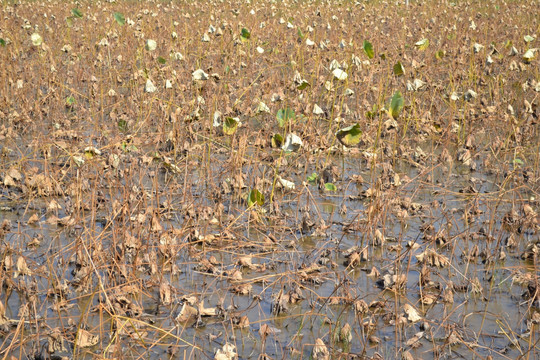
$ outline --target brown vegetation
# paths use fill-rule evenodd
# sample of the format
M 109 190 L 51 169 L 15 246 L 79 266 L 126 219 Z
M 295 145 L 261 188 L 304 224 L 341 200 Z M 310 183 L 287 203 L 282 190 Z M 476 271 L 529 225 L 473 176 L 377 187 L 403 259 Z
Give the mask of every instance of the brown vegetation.
M 103 358 L 258 359 L 507 358 L 538 359 L 540 310 L 539 266 L 540 116 L 539 27 L 536 1 L 471 1 L 410 3 L 347 1 L 224 1 L 190 3 L 159 1 L 78 2 L 78 7 L 61 2 L 2 2 L 0 28 L 0 350 L 2 359 Z

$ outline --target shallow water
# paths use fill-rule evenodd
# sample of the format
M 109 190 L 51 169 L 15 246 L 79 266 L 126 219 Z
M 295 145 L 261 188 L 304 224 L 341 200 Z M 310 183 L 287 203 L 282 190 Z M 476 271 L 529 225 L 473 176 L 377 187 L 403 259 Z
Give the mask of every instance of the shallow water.
M 454 43 L 442 26 L 429 26 L 433 48 L 449 41 L 448 56 L 436 62 L 410 45 L 398 47 L 381 35 L 375 44 L 391 62 L 399 58 L 407 67 L 407 75 L 400 79 L 390 72 L 393 65 L 379 56 L 351 72 L 350 85 L 357 93 L 346 97 L 325 88 L 327 67 L 333 58 L 343 61 L 365 54 L 360 46 L 310 53 L 301 47 L 296 34 L 281 44 L 274 34 L 258 33 L 269 57 L 245 57 L 252 43 L 236 43 L 228 26 L 218 52 L 207 44 L 193 53 L 185 51 L 195 45 L 186 32 L 181 49 L 160 43 L 166 51 L 183 50 L 186 62 L 162 64 L 138 47 L 139 30 L 114 27 L 119 44 L 109 47 L 103 62 L 94 59 L 100 52 L 93 22 L 80 20 L 77 35 L 87 34 L 72 63 L 62 50 L 64 38 L 47 39 L 58 58 L 57 74 L 42 66 L 45 50 L 0 53 L 10 68 L 0 75 L 11 85 L 11 72 L 33 85 L 15 92 L 10 106 L 29 118 L 15 121 L 1 113 L 0 136 L 7 126 L 16 134 L 0 141 L 0 217 L 1 229 L 0 355 L 18 358 L 147 358 L 210 359 L 227 343 L 235 345 L 238 358 L 316 359 L 315 344 L 323 341 L 332 359 L 397 358 L 441 359 L 476 358 L 538 358 L 539 287 L 538 252 L 539 145 L 537 99 L 533 81 L 539 65 L 519 63 L 524 70 L 505 70 L 514 58 L 498 57 L 509 38 L 523 51 L 522 31 L 534 31 L 534 20 L 524 29 L 507 22 L 499 35 L 494 70 L 484 69 L 485 58 L 466 52 L 476 40 L 491 45 L 490 31 L 460 34 Z M 364 113 L 374 105 L 382 105 L 394 89 L 406 89 L 405 81 L 417 76 L 431 83 L 425 91 L 403 92 L 407 104 L 396 130 L 380 130 L 387 116 L 382 112 L 371 119 Z M 305 144 L 297 153 L 286 153 L 269 145 L 272 134 L 292 131 L 300 134 Z M 358 121 L 364 132 L 360 143 L 347 150 L 336 141 L 335 130 Z M 177 82 L 170 93 L 145 94 L 137 79 L 173 76 Z M 215 109 L 242 118 L 242 125 L 232 137 L 211 125 Z M 347 105 L 344 123 L 330 122 L 305 109 L 316 102 L 325 108 Z M 193 64 L 218 73 L 220 79 L 201 89 L 190 82 Z M 278 128 L 274 109 L 293 106 L 299 118 L 290 127 Z M 422 8 L 419 13 L 402 18 L 416 36 L 424 33 L 417 19 L 435 24 Z M 474 87 L 480 94 L 478 100 L 449 102 L 446 89 L 462 92 Z M 253 115 L 251 102 L 235 107 L 241 97 L 270 104 L 274 113 Z M 303 99 L 289 80 L 299 69 L 311 84 Z M 249 210 L 246 199 L 251 189 L 259 189 L 266 199 Z M 22 19 L 11 14 L 14 26 L 22 32 L 17 46 L 29 46 Z M 454 25 L 467 11 L 448 7 L 442 15 Z M 156 39 L 169 38 L 168 30 L 142 23 Z M 296 184 L 294 190 L 274 189 L 277 175 Z M 199 118 L 190 118 L 200 95 L 206 99 Z M 77 104 L 67 108 L 64 99 L 77 86 Z M 478 13 L 473 18 L 493 24 L 498 15 Z M 392 31 L 389 15 L 382 13 L 381 31 Z M 13 184 L 3 184 L 13 168 L 22 174 Z M 275 92 L 286 92 L 285 100 L 274 103 L 269 97 Z M 460 156 L 465 149 L 472 153 L 472 164 L 466 164 Z M 98 339 L 81 343 L 82 329 Z M 525 97 L 533 103 L 529 112 L 520 110 Z M 240 18 L 232 27 L 257 26 Z M 89 144 L 101 150 L 101 155 L 84 150 Z M 509 103 L 515 107 L 517 116 L 507 117 Z M 111 87 L 121 96 L 104 97 Z M 335 184 L 337 192 L 325 190 L 325 183 Z M 175 9 L 163 23 L 176 21 Z M 32 78 L 34 69 L 44 74 L 39 80 Z M 414 66 L 404 57 L 426 64 Z M 50 18 L 45 23 L 64 29 Z M 528 218 L 526 205 L 537 214 Z M 267 18 L 290 16 L 280 12 Z M 259 78 L 263 65 L 270 70 Z M 201 16 L 198 4 L 191 12 Z M 314 172 L 320 179 L 307 181 Z M 136 20 L 150 18 L 148 11 Z M 178 29 L 191 23 L 184 19 Z
M 516 358 L 528 342 L 528 337 L 518 338 L 526 329 L 526 322 L 536 309 L 522 296 L 526 287 L 513 283 L 513 276 L 518 272 L 535 274 L 533 263 L 519 259 L 527 244 L 538 239 L 537 232 L 528 230 L 516 235 L 517 247 L 505 248 L 507 232 L 502 229 L 503 216 L 511 209 L 511 200 L 517 196 L 528 199 L 530 192 L 517 190 L 508 195 L 492 195 L 498 188 L 499 178 L 484 171 L 466 171 L 461 175 L 449 173 L 460 171 L 459 166 L 435 170 L 427 175 L 404 163 L 396 163 L 400 177 L 413 179 L 395 191 L 389 188 L 390 196 L 382 192 L 380 197 L 360 199 L 359 193 L 372 187 L 382 174 L 358 157 L 336 157 L 331 160 L 337 166 L 338 174 L 334 182 L 341 190 L 336 193 L 321 191 L 311 184 L 300 194 L 275 192 L 281 205 L 281 219 L 260 212 L 262 222 L 256 223 L 243 213 L 242 204 L 234 200 L 224 201 L 226 211 L 234 222 L 228 227 L 238 238 L 224 238 L 223 243 L 191 245 L 182 236 L 174 260 L 179 272 L 176 276 L 158 269 L 171 269 L 162 255 L 155 257 L 158 273 L 153 273 L 145 259 L 128 280 L 143 285 L 142 292 L 129 298 L 144 309 L 138 326 L 127 323 L 126 327 L 142 327 L 146 340 L 156 344 L 146 353 L 153 357 L 163 357 L 171 343 L 177 342 L 179 350 L 194 358 L 206 358 L 225 342 L 235 343 L 240 358 L 251 358 L 262 352 L 274 358 L 289 358 L 293 348 L 297 357 L 306 357 L 318 337 L 334 343 L 333 350 L 370 356 L 382 350 L 390 358 L 404 349 L 421 358 L 436 358 L 436 347 L 449 357 L 467 356 L 472 345 L 479 357 L 502 352 L 509 358 Z M 100 333 L 101 348 L 116 341 L 108 330 L 108 311 L 98 305 L 105 303 L 100 282 L 114 295 L 117 284 L 125 282 L 111 267 L 102 262 L 91 272 L 92 280 L 84 292 L 68 290 L 66 301 L 74 307 L 58 312 L 47 292 L 57 283 L 71 284 L 78 261 L 73 258 L 76 251 L 96 251 L 95 238 L 106 253 L 122 251 L 121 238 L 117 240 L 107 205 L 87 215 L 81 226 L 57 226 L 45 222 L 52 214 L 44 209 L 48 201 L 35 200 L 30 208 L 4 198 L 2 216 L 13 224 L 5 238 L 4 248 L 23 255 L 35 273 L 15 279 L 13 292 L 4 297 L 7 319 L 22 318 L 18 311 L 27 301 L 26 289 L 32 288 L 38 299 L 33 322 L 49 328 L 66 327 L 68 320 Z M 174 320 L 189 294 L 195 295 L 207 307 L 221 306 L 221 315 L 201 318 L 178 324 Z M 225 272 L 240 268 L 236 262 L 243 255 L 251 255 L 254 264 L 265 264 L 267 269 L 260 271 L 243 269 L 241 283 L 254 283 L 248 295 L 239 295 L 229 291 L 236 283 L 228 280 Z M 169 220 L 163 222 L 165 230 L 195 226 L 204 234 L 218 234 L 224 227 L 182 218 L 182 210 L 167 211 Z M 428 247 L 449 258 L 449 265 L 427 267 L 431 283 L 419 284 L 422 267 L 415 256 Z M 408 197 L 420 210 L 403 221 L 396 218 L 390 203 L 399 197 Z M 377 282 L 389 270 L 406 276 L 405 286 L 397 292 L 382 288 Z M 298 287 L 304 299 L 288 304 L 277 314 L 275 310 L 276 294 Z M 193 172 L 189 197 L 193 203 L 202 206 L 213 203 L 196 195 L 205 193 L 205 184 L 197 181 L 199 174 Z M 141 183 L 151 191 L 157 183 L 161 193 L 172 182 L 181 183 L 187 179 L 160 175 L 157 179 L 150 177 Z M 426 241 L 421 228 L 425 223 L 434 225 L 434 233 L 445 229 L 446 245 L 439 245 Z M 367 260 L 348 268 L 345 251 L 354 246 L 366 247 Z M 159 305 L 159 279 L 166 279 L 175 290 L 172 305 Z M 207 259 L 214 255 L 217 274 L 197 270 L 197 251 Z M 353 305 L 356 300 L 378 301 L 380 308 L 358 314 Z M 442 301 L 442 293 L 450 281 L 465 288 L 454 293 L 453 304 Z M 352 327 L 352 341 L 347 344 L 334 336 L 346 322 Z M 417 308 L 420 318 L 412 323 L 402 309 L 407 302 Z M 145 248 L 156 255 L 157 238 L 143 230 L 140 234 L 147 237 Z M 247 329 L 234 329 L 231 321 L 245 315 L 251 322 Z M 388 240 L 382 247 L 373 242 L 373 228 L 378 228 Z M 434 294 L 434 304 L 424 306 L 418 301 L 423 290 Z M 471 204 L 476 204 L 474 221 L 467 224 L 462 217 Z M 43 240 L 37 248 L 30 249 L 25 245 L 38 233 Z M 405 343 L 420 330 L 425 334 L 413 348 Z M 380 208 L 371 221 L 365 216 L 371 202 Z M 314 224 L 312 228 L 301 230 L 302 219 L 307 213 Z M 143 342 L 129 345 L 132 356 L 144 349 Z M 454 345 L 444 346 L 453 330 L 460 340 Z M 347 184 L 352 175 L 362 175 L 364 184 Z M 263 345 L 259 331 L 263 324 L 270 326 Z M 485 261 L 491 257 L 497 258 L 501 249 L 508 253 L 505 260 Z M 301 270 L 318 263 L 321 268 L 307 275 Z M 38 224 L 26 224 L 33 213 L 40 215 Z M 177 340 L 152 327 L 168 330 L 183 340 Z M 182 341 L 198 346 L 200 350 L 191 353 Z M 459 191 L 472 185 L 478 193 L 464 194 Z M 475 248 L 482 255 L 468 260 L 466 256 Z M 271 232 L 278 243 L 262 243 Z M 477 279 L 479 293 L 471 291 L 470 282 Z M 300 187 L 304 175 L 301 171 L 293 180 Z M 314 230 L 322 219 L 327 228 L 321 231 Z M 381 276 L 367 276 L 374 266 Z M 395 327 L 396 312 L 404 324 Z M 317 168 L 310 166 L 303 173 L 311 174 Z M 367 321 L 372 322 L 372 328 L 360 326 Z M 12 341 L 8 331 L 3 341 Z M 62 218 L 66 214 L 59 210 L 56 216 Z M 30 326 L 26 331 L 35 332 L 37 328 Z M 419 247 L 413 250 L 408 247 L 414 243 Z M 163 199 L 172 198 L 164 192 Z

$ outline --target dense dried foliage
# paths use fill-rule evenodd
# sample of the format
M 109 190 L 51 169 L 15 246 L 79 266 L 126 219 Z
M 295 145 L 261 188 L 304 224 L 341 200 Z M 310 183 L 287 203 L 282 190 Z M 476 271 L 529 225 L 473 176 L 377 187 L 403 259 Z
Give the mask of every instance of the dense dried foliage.
M 538 358 L 540 310 L 539 257 L 540 125 L 539 17 L 537 1 L 447 1 L 443 2 L 341 1 L 158 1 L 2 2 L 0 16 L 0 355 L 4 358 L 78 358 L 287 359 Z

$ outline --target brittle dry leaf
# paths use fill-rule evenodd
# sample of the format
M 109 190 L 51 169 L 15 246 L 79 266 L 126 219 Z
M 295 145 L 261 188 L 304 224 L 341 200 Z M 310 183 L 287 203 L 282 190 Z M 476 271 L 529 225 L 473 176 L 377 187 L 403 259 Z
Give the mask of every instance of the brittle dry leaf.
M 409 321 L 414 322 L 416 322 L 422 319 L 417 310 L 409 304 L 405 304 L 403 307 L 404 311 L 407 316 Z
M 185 301 L 179 313 L 175 319 L 176 324 L 177 323 L 183 323 L 190 320 L 195 318 L 198 314 L 198 313 L 197 309 L 190 305 L 186 302 Z
M 94 335 L 88 331 L 83 329 L 79 329 L 77 336 L 76 342 L 76 346 L 82 348 L 91 347 L 95 345 L 99 342 L 99 335 Z
M 342 341 L 346 343 L 350 343 L 352 340 L 352 331 L 351 326 L 347 323 L 340 329 L 339 336 L 340 341 Z
M 161 282 L 159 291 L 160 295 L 160 300 L 162 304 L 166 306 L 170 305 L 172 301 L 171 290 L 171 285 L 166 281 L 162 281 L 164 282 Z
M 6 328 L 9 326 L 10 322 L 9 318 L 5 315 L 5 309 L 4 305 L 2 301 L 0 301 L 0 329 Z
M 199 314 L 202 316 L 216 316 L 218 313 L 218 311 L 216 307 L 209 308 L 205 308 L 204 305 L 204 300 L 201 300 L 198 307 Z
M 16 269 L 14 272 L 14 278 L 16 278 L 20 275 L 26 275 L 31 276 L 32 272 L 29 268 L 24 257 L 20 256 L 19 256 L 16 263 Z
M 243 295 L 248 295 L 251 291 L 253 286 L 249 283 L 245 283 L 247 284 L 236 285 L 238 286 L 233 287 L 231 291 L 238 294 Z
M 329 351 L 324 342 L 322 339 L 318 338 L 317 340 L 316 338 L 315 344 L 313 350 L 313 359 L 318 360 L 329 360 L 330 358 Z
M 226 343 L 225 343 L 222 348 L 217 350 L 214 357 L 214 360 L 231 360 L 238 359 L 238 356 L 236 347 L 234 344 Z
M 55 328 L 51 330 L 51 331 L 47 336 L 47 350 L 49 354 L 53 354 L 57 351 L 59 352 L 63 352 L 67 351 L 67 350 L 64 344 L 64 338 L 62 335 L 60 328 Z
M 421 263 L 424 263 L 431 266 L 441 267 L 445 267 L 449 265 L 450 262 L 448 258 L 445 256 L 436 252 L 436 251 L 430 249 L 426 249 L 425 251 L 420 254 L 416 255 L 417 260 Z
M 424 336 L 424 331 L 416 333 L 412 338 L 411 338 L 406 341 L 406 345 L 415 348 L 419 346 L 420 346 L 419 340 Z

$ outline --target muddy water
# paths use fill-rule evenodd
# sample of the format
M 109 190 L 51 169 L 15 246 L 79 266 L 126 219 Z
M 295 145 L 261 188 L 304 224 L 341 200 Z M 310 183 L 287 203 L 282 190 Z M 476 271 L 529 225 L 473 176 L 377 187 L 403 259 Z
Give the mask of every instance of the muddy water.
M 44 220 L 51 215 L 40 201 L 34 201 L 31 207 L 2 199 L 2 218 L 11 221 L 12 227 L 5 237 L 11 253 L 23 254 L 33 272 L 15 279 L 9 292 L 4 290 L 5 317 L 22 320 L 29 293 L 37 296 L 36 308 L 25 325 L 33 340 L 12 353 L 30 353 L 46 342 L 47 329 L 83 326 L 101 337 L 97 346 L 76 350 L 76 355 L 90 358 L 110 344 L 111 353 L 120 351 L 130 357 L 143 352 L 150 358 L 164 358 L 172 345 L 178 358 L 208 358 L 226 342 L 235 344 L 240 358 L 255 358 L 262 352 L 273 358 L 309 358 L 317 339 L 323 339 L 335 354 L 344 353 L 371 356 L 378 353 L 387 358 L 398 357 L 404 350 L 420 358 L 487 356 L 517 358 L 537 340 L 537 334 L 530 338 L 527 323 L 538 309 L 526 295 L 528 285 L 516 283 L 516 274 L 535 274 L 534 263 L 521 258 L 528 245 L 538 240 L 538 234 L 530 228 L 504 230 L 503 219 L 517 199 L 520 203 L 535 195 L 526 187 L 500 195 L 501 174 L 469 170 L 458 164 L 434 166 L 432 171 L 424 171 L 403 161 L 394 166 L 403 183 L 398 186 L 384 183 L 381 168 L 357 156 L 329 159 L 335 164 L 337 193 L 320 190 L 314 183 L 299 193 L 275 193 L 281 205 L 281 219 L 264 218 L 269 214 L 261 213 L 262 221 L 257 224 L 242 212 L 246 205 L 226 199 L 225 213 L 238 220 L 231 226 L 238 238 L 216 244 L 194 244 L 189 253 L 183 245 L 174 260 L 179 270 L 177 274 L 150 275 L 144 265 L 128 280 L 141 288 L 128 298 L 142 308 L 135 325 L 125 322 L 126 327 L 137 327 L 146 341 L 130 342 L 128 334 L 116 339 L 110 329 L 109 315 L 102 305 L 106 302 L 102 286 L 109 287 L 108 294 L 114 293 L 117 276 L 105 267 L 96 267 L 89 289 L 66 292 L 67 307 L 59 311 L 53 305 L 50 289 L 60 283 L 71 287 L 78 264 L 74 256 L 87 239 L 97 238 L 105 251 L 114 251 L 115 239 L 105 209 L 85 218 L 84 226 L 58 226 Z M 219 315 L 191 319 L 180 324 L 174 320 L 191 294 L 203 301 L 206 308 L 219 307 Z M 253 283 L 249 293 L 243 296 L 232 292 L 227 273 L 234 269 L 240 270 L 243 284 Z M 449 259 L 443 266 L 422 265 L 416 256 L 430 248 Z M 161 305 L 156 279 L 166 279 L 175 290 L 172 305 Z M 180 229 L 194 224 L 180 216 L 180 203 L 163 226 Z M 212 274 L 198 267 L 201 257 L 191 256 L 198 251 L 207 259 L 213 256 L 220 271 Z M 199 195 L 205 193 L 204 184 L 193 182 L 189 196 L 194 204 L 209 203 Z M 254 264 L 266 266 L 263 270 L 241 269 L 237 259 L 250 254 Z M 318 169 L 309 166 L 288 176 L 301 188 L 305 176 Z M 363 258 L 351 267 L 347 255 L 353 247 L 366 248 Z M 405 282 L 397 288 L 383 282 L 388 272 L 405 276 Z M 202 222 L 198 227 L 203 234 L 219 233 L 223 227 Z M 296 301 L 279 301 L 278 295 L 297 289 L 301 295 Z M 249 326 L 240 329 L 232 324 L 240 315 L 249 318 Z M 338 337 L 345 323 L 351 326 L 350 341 Z M 379 229 L 387 241 L 382 245 L 374 241 L 374 229 Z M 2 334 L 6 346 L 16 340 L 11 330 Z M 41 243 L 33 249 L 27 245 L 35 235 L 41 236 Z M 171 177 L 159 175 L 158 188 L 166 187 Z M 405 303 L 418 310 L 416 317 L 404 312 Z M 42 220 L 30 226 L 27 222 L 32 214 L 38 214 Z M 381 194 L 365 197 L 366 191 L 380 187 Z M 268 234 L 273 234 L 276 243 L 262 245 Z M 420 301 L 427 292 L 434 300 L 424 305 Z M 409 211 L 405 218 L 396 216 L 396 208 Z M 74 347 L 68 345 L 60 354 L 71 356 Z M 371 306 L 360 312 L 356 307 L 359 301 Z M 445 290 L 451 290 L 453 302 L 443 298 Z M 362 175 L 363 183 L 350 182 L 354 175 Z M 155 180 L 150 177 L 142 183 L 151 188 Z M 440 240 L 429 240 L 428 236 L 441 232 Z M 506 246 L 512 231 L 515 245 Z M 167 268 L 158 257 L 158 270 Z M 156 246 L 149 240 L 147 249 L 154 251 Z M 60 218 L 67 215 L 60 210 L 56 216 Z M 314 264 L 317 271 L 306 272 Z M 190 242 L 185 237 L 180 239 L 183 244 Z M 303 227 L 303 217 L 310 224 Z M 410 341 L 420 334 L 418 342 Z
M 311 195 L 285 201 L 281 210 L 288 215 L 288 230 L 281 235 L 282 244 L 268 252 L 250 248 L 236 248 L 232 243 L 225 249 L 211 249 L 206 254 L 215 256 L 224 268 L 234 268 L 237 257 L 242 254 L 254 254 L 254 263 L 268 265 L 265 272 L 242 270 L 246 282 L 254 278 L 264 278 L 263 282 L 255 282 L 249 295 L 239 296 L 228 291 L 230 284 L 224 279 L 195 270 L 197 264 L 184 254 L 177 259 L 181 274 L 167 277 L 180 294 L 199 294 L 208 308 L 217 305 L 248 317 L 251 325 L 244 329 L 233 329 L 228 319 L 208 317 L 179 326 L 173 320 L 182 302 L 167 307 L 155 305 L 159 294 L 153 290 L 134 297 L 144 308 L 146 318 L 161 328 L 167 329 L 203 350 L 192 354 L 193 358 L 204 358 L 226 341 L 236 343 L 240 358 L 251 358 L 262 352 L 276 358 L 288 358 L 293 349 L 300 351 L 299 357 L 308 357 L 316 338 L 331 339 L 343 324 L 349 323 L 353 329 L 352 342 L 334 341 L 334 350 L 369 355 L 378 352 L 392 358 L 400 348 L 424 358 L 433 358 L 434 347 L 448 342 L 449 332 L 455 332 L 461 341 L 442 350 L 448 354 L 469 354 L 473 345 L 478 355 L 485 356 L 496 350 L 511 358 L 517 357 L 529 340 L 518 336 L 526 331 L 526 322 L 533 311 L 522 296 L 526 288 L 513 282 L 514 273 L 535 271 L 532 263 L 519 259 L 526 245 L 538 236 L 528 231 L 517 235 L 517 247 L 507 251 L 506 260 L 482 261 L 481 257 L 468 261 L 464 256 L 476 247 L 490 255 L 497 255 L 508 235 L 502 229 L 502 219 L 512 206 L 505 201 L 495 209 L 490 194 L 497 180 L 493 176 L 476 172 L 467 174 L 435 175 L 431 184 L 421 183 L 420 178 L 403 187 L 398 196 L 407 197 L 423 206 L 419 214 L 402 223 L 388 214 L 380 226 L 387 240 L 384 246 L 371 245 L 372 235 L 365 232 L 365 210 L 373 200 L 358 198 L 360 188 L 365 190 L 371 187 L 368 179 L 379 177 L 377 172 L 358 159 L 347 159 L 335 182 L 341 189 L 352 174 L 360 174 L 366 181 L 361 185 L 348 186 L 345 192 L 325 193 L 310 185 Z M 80 230 L 42 224 L 38 226 L 25 224 L 32 212 L 14 203 L 3 202 L 2 216 L 18 226 L 6 236 L 6 241 L 25 255 L 34 268 L 45 268 L 60 279 L 39 275 L 17 280 L 37 286 L 39 322 L 51 328 L 66 326 L 67 319 L 82 320 L 89 329 L 101 329 L 104 343 L 110 340 L 103 324 L 106 314 L 87 311 L 99 302 L 100 295 L 72 295 L 69 302 L 74 306 L 60 313 L 50 308 L 46 295 L 52 281 L 72 281 L 72 266 L 61 266 L 66 270 L 58 273 L 54 268 L 69 261 L 67 254 L 81 236 L 89 236 Z M 441 268 L 428 267 L 438 293 L 451 281 L 463 289 L 455 292 L 452 305 L 437 299 L 434 304 L 422 306 L 419 302 L 421 288 L 418 283 L 421 266 L 415 256 L 428 246 L 450 257 L 450 264 Z M 382 274 L 389 270 L 406 275 L 406 285 L 397 292 L 382 288 L 377 282 L 381 277 L 367 276 L 374 266 Z M 276 315 L 274 296 L 282 289 L 289 290 L 299 285 L 304 298 Z M 425 242 L 420 227 L 425 222 L 432 223 L 436 230 L 446 228 L 448 245 L 438 246 Z M 345 250 L 358 245 L 368 247 L 368 259 L 353 267 L 345 267 Z M 316 222 L 322 219 L 328 227 L 322 234 L 298 230 L 297 218 L 306 213 Z M 406 302 L 418 308 L 421 320 L 396 326 L 394 315 L 403 316 L 402 306 Z M 27 301 L 14 290 L 6 301 L 6 317 L 17 320 L 20 307 Z M 480 214 L 470 226 L 463 221 L 463 212 L 472 199 L 477 199 Z M 150 357 L 163 357 L 173 338 L 165 337 L 149 351 Z M 381 309 L 358 314 L 351 302 L 362 299 L 368 304 L 377 301 Z M 317 263 L 324 264 L 312 279 L 299 279 L 298 270 Z M 44 240 L 37 250 L 26 250 L 23 245 L 38 232 Z M 458 191 L 469 186 L 473 176 L 481 180 L 474 195 L 464 195 Z M 399 173 L 413 179 L 419 175 L 416 168 L 403 166 Z M 407 346 L 406 341 L 422 330 L 424 335 L 415 346 Z M 482 228 L 493 233 L 493 239 L 487 240 L 485 236 L 470 236 Z M 476 294 L 470 290 L 469 279 L 477 279 L 481 289 Z M 264 323 L 270 330 L 263 345 L 259 331 Z M 159 339 L 164 335 L 146 328 L 148 339 Z M 179 342 L 180 353 L 191 354 L 191 349 Z M 344 224 L 356 224 L 358 228 L 343 233 Z M 103 225 L 97 222 L 94 231 L 102 237 Z M 259 230 L 244 231 L 246 236 L 260 236 Z M 169 226 L 182 227 L 183 223 L 172 220 Z M 420 247 L 413 251 L 407 246 L 413 243 Z M 107 247 L 107 236 L 103 236 L 103 244 Z M 103 279 L 108 273 L 97 271 Z M 361 326 L 370 320 L 372 327 Z M 288 195 L 277 194 L 284 201 Z M 348 212 L 339 211 L 345 205 Z

